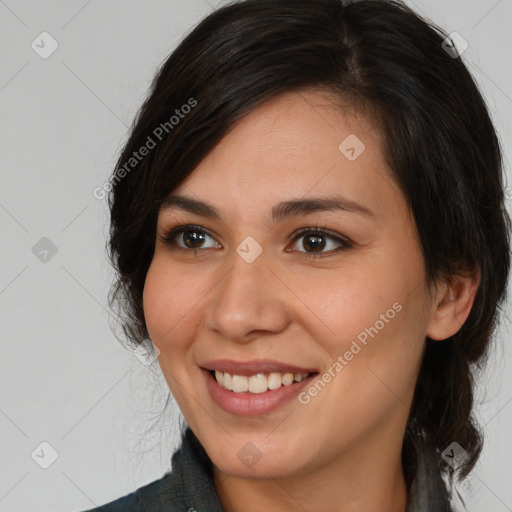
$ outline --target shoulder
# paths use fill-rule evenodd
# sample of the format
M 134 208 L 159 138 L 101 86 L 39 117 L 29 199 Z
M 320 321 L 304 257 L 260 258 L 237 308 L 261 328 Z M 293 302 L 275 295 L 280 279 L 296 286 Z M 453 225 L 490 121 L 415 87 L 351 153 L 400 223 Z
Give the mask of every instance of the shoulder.
M 81 512 L 181 512 L 191 510 L 207 510 L 218 512 L 224 512 L 218 497 L 213 480 L 212 464 L 200 442 L 189 428 L 183 434 L 181 445 L 172 458 L 171 469 L 159 479 L 146 485 L 127 495 L 95 508 Z
M 212 464 L 200 443 L 189 427 L 184 434 L 180 448 L 172 457 L 171 470 L 165 473 L 163 477 L 144 486 L 129 494 L 101 506 L 82 512 L 182 512 L 190 510 L 208 510 L 212 512 L 224 512 L 218 497 L 213 480 Z
M 159 479 L 143 486 L 131 493 L 100 506 L 82 512 L 134 512 L 159 511 L 165 504 L 169 505 L 168 500 L 168 489 L 171 477 L 171 473 L 169 472 Z

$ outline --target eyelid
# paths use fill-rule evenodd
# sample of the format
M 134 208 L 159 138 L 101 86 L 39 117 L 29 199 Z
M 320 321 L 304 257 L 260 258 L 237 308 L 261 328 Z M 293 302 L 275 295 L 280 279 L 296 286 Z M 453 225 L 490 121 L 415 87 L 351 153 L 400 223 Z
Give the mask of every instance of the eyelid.
M 346 237 L 336 232 L 330 230 L 325 227 L 320 226 L 316 225 L 317 226 L 311 227 L 301 228 L 292 234 L 290 240 L 295 241 L 302 236 L 309 234 L 317 234 L 332 238 L 344 243 L 348 245 L 352 245 L 354 243 Z
M 287 250 L 287 252 L 295 252 L 299 253 L 301 257 L 308 259 L 318 259 L 328 257 L 343 251 L 354 248 L 354 243 L 349 239 L 347 237 L 323 227 L 317 225 L 314 227 L 308 227 L 299 229 L 292 235 L 291 239 L 294 245 L 296 244 L 299 239 L 306 235 L 317 235 L 335 240 L 339 246 L 333 249 L 327 251 L 315 252 L 299 251 Z
M 178 245 L 174 240 L 178 234 L 188 231 L 197 231 L 202 232 L 214 239 L 216 238 L 210 231 L 203 227 L 199 225 L 191 224 L 187 224 L 183 225 L 177 225 L 169 229 L 164 230 L 163 234 L 159 235 L 158 237 L 161 242 L 168 245 L 174 245 L 181 249 L 189 251 L 199 250 L 202 248 L 194 249 L 184 248 Z
M 306 257 L 320 257 L 330 255 L 338 251 L 352 248 L 354 244 L 349 238 L 338 233 L 332 231 L 322 226 L 316 225 L 313 227 L 306 227 L 298 229 L 290 236 L 289 241 L 295 243 L 298 239 L 307 234 L 324 236 L 336 240 L 340 245 L 340 247 L 328 251 L 315 253 L 316 252 L 309 253 L 305 251 L 291 251 L 287 250 L 287 252 L 297 252 Z M 199 225 L 189 224 L 178 225 L 167 230 L 162 234 L 158 235 L 158 239 L 163 243 L 188 252 L 195 252 L 205 248 L 200 247 L 195 249 L 182 247 L 174 240 L 176 236 L 187 231 L 197 231 L 202 232 L 215 240 L 215 236 L 207 229 Z

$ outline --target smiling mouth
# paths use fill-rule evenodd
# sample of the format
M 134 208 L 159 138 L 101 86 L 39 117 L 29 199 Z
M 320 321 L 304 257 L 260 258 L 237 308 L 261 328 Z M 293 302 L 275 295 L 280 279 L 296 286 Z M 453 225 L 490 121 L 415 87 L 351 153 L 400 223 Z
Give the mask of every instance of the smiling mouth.
M 318 374 L 318 372 L 278 373 L 280 372 L 260 373 L 252 375 L 239 375 L 215 370 L 208 371 L 221 387 L 229 391 L 236 393 L 242 393 L 247 392 L 255 394 L 259 394 L 274 390 L 300 382 L 313 376 Z

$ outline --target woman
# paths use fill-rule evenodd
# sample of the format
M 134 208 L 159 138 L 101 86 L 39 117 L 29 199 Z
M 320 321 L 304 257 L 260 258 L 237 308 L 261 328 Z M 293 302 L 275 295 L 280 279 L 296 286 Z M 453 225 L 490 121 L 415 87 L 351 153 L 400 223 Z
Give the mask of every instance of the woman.
M 183 41 L 160 69 L 112 176 L 110 255 L 119 276 L 111 298 L 125 314 L 125 332 L 135 348 L 149 338 L 157 350 L 159 365 L 187 423 L 180 450 L 173 457 L 171 471 L 158 480 L 95 511 L 187 510 L 192 511 L 449 511 L 453 476 L 466 477 L 480 454 L 483 440 L 472 415 L 472 371 L 485 357 L 505 292 L 510 262 L 510 222 L 504 204 L 500 146 L 484 102 L 450 37 L 399 2 L 378 0 L 247 0 L 224 7 L 207 16 Z

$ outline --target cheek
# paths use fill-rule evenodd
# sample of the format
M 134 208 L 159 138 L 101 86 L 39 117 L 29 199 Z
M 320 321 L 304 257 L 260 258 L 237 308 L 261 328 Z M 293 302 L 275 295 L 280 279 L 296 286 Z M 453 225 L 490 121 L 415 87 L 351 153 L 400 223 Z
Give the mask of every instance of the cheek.
M 159 348 L 164 357 L 169 350 L 178 351 L 181 344 L 187 339 L 181 335 L 186 324 L 194 305 L 197 301 L 199 291 L 190 286 L 190 282 L 183 273 L 172 272 L 157 258 L 151 265 L 146 276 L 143 294 L 143 306 L 147 329 L 152 340 Z
M 148 271 L 145 282 L 143 293 L 143 308 L 147 328 L 151 338 L 157 344 L 162 338 L 165 331 L 168 320 L 165 315 L 169 313 L 169 302 L 172 298 L 166 278 L 158 269 L 158 265 L 153 262 Z
M 345 279 L 345 288 L 326 286 L 323 291 L 330 291 L 331 297 L 315 303 L 320 307 L 316 314 L 324 319 L 334 333 L 316 335 L 316 342 L 321 344 L 326 354 L 325 366 L 318 379 L 324 382 L 313 383 L 300 398 L 302 404 L 306 404 L 303 412 L 310 417 L 327 418 L 319 421 L 327 431 L 343 429 L 345 433 L 344 439 L 355 439 L 367 429 L 386 424 L 398 413 L 399 422 L 404 422 L 413 394 L 424 342 L 424 321 L 419 317 L 415 298 L 405 292 L 405 287 L 393 286 L 385 279 L 370 279 L 371 287 L 366 288 L 354 282 L 352 288 Z
M 185 272 L 173 272 L 159 259 L 155 259 L 148 270 L 143 293 L 143 306 L 147 329 L 151 339 L 158 348 L 160 352 L 158 360 L 163 375 L 182 412 L 189 418 L 193 417 L 190 408 L 190 399 L 189 394 L 193 387 L 190 375 L 186 372 L 189 366 L 190 348 L 197 323 L 193 318 L 193 309 L 197 302 L 200 291 L 191 287 Z
M 305 307 L 299 309 L 307 313 L 300 318 L 302 323 L 318 342 L 322 343 L 331 357 L 335 358 L 349 349 L 353 341 L 357 340 L 363 345 L 375 335 L 391 331 L 390 325 L 400 323 L 402 313 L 398 311 L 402 309 L 406 294 L 403 292 L 407 285 L 385 275 L 380 265 L 374 269 L 368 266 L 346 269 L 338 274 L 331 273 L 323 278 L 310 281 L 298 275 L 293 288 L 297 296 L 304 297 Z M 314 282 L 314 286 L 303 284 Z
M 406 401 L 414 385 L 424 344 L 427 318 L 423 305 L 425 291 L 422 285 L 423 272 L 421 254 L 413 247 L 401 247 L 398 243 L 387 251 L 381 251 L 378 260 L 366 259 L 364 266 L 359 259 L 336 278 L 329 276 L 317 282 L 311 293 L 307 294 L 307 302 L 314 314 L 308 328 L 326 353 L 326 366 L 336 375 L 343 375 L 331 389 L 338 391 L 337 395 L 358 397 L 370 400 L 395 393 Z M 402 265 L 405 251 L 409 257 L 407 265 Z M 304 287 L 297 295 L 307 293 Z

